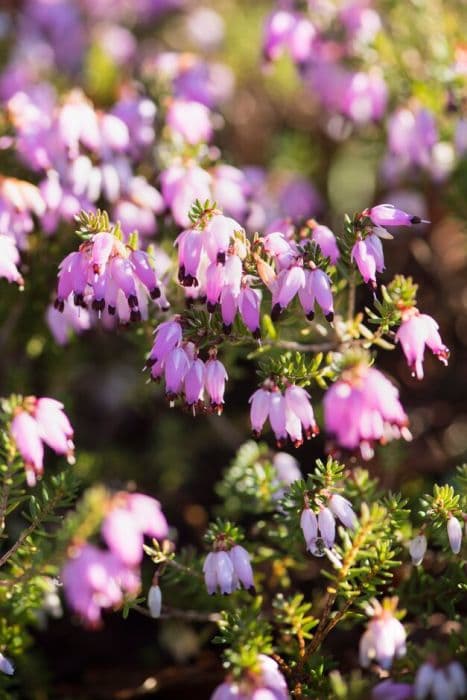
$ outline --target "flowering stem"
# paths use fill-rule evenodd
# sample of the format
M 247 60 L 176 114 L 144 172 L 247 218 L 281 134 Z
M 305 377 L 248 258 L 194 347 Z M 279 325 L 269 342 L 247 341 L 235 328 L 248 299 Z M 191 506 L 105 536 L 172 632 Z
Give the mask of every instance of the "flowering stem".
M 3 555 L 0 559 L 0 568 L 13 556 L 30 535 L 36 530 L 43 521 L 47 519 L 48 515 L 54 511 L 57 504 L 61 502 L 65 494 L 66 493 L 60 488 L 49 501 L 45 504 L 40 513 L 37 517 L 33 519 L 29 526 L 23 530 L 14 544 Z
M 221 618 L 220 613 L 203 613 L 195 611 L 172 608 L 164 606 L 163 610 L 159 617 L 161 619 L 181 619 L 199 622 L 213 622 L 217 623 Z M 149 610 L 145 607 L 138 604 L 131 605 L 131 609 L 147 617 L 152 617 Z
M 336 585 L 328 588 L 326 603 L 322 613 L 318 627 L 311 641 L 300 660 L 298 667 L 301 670 L 305 661 L 317 650 L 329 633 L 343 617 L 354 600 L 354 597 L 347 600 L 343 608 L 331 619 L 329 619 L 338 594 L 339 584 L 346 579 L 349 570 L 355 561 L 358 552 L 364 544 L 372 526 L 371 519 L 360 528 L 351 549 L 347 553 L 338 574 Z
M 349 280 L 348 302 L 347 319 L 349 322 L 353 320 L 355 314 L 356 292 L 356 282 L 355 271 L 352 271 Z
M 7 467 L 6 471 L 4 475 L 3 486 L 0 499 L 0 534 L 4 530 L 6 522 L 6 512 L 8 504 L 8 499 L 10 492 L 12 484 L 12 477 L 14 465 L 14 454 L 10 454 L 7 461 Z

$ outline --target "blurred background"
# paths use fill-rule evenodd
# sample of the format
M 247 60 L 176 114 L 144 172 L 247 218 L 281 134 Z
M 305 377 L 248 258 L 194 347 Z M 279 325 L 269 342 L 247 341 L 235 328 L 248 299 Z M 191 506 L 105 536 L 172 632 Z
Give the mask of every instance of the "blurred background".
M 407 496 L 430 489 L 433 480 L 444 481 L 467 456 L 467 255 L 465 232 L 467 161 L 453 144 L 455 128 L 465 109 L 467 60 L 462 34 L 467 18 L 467 3 L 436 0 L 383 0 L 375 4 L 383 26 L 374 40 L 360 51 L 359 58 L 366 67 L 378 64 L 390 90 L 385 117 L 360 123 L 326 108 L 286 51 L 272 66 L 262 59 L 263 25 L 275 4 L 264 0 L 171 1 L 77 0 L 4 0 L 0 5 L 0 59 L 3 70 L 0 88 L 6 102 L 12 70 L 25 72 L 32 83 L 48 79 L 60 92 L 79 84 L 96 105 L 106 108 L 118 99 L 124 82 L 137 81 L 142 90 L 159 99 L 157 56 L 164 52 L 195 53 L 217 69 L 212 82 L 222 96 L 215 110 L 215 142 L 225 162 L 259 175 L 264 192 L 257 199 L 266 212 L 271 201 L 277 216 L 286 216 L 293 202 L 297 218 L 313 216 L 339 233 L 344 216 L 377 202 L 390 201 L 433 222 L 420 231 L 400 230 L 385 246 L 387 268 L 383 281 L 398 273 L 412 276 L 419 284 L 419 308 L 439 321 L 443 339 L 452 351 L 448 369 L 428 356 L 424 382 L 414 381 L 400 352 L 380 352 L 380 366 L 395 379 L 412 423 L 413 443 L 393 443 L 379 452 L 370 467 L 388 489 L 400 489 Z M 78 460 L 75 468 L 85 487 L 99 481 L 116 488 L 134 486 L 159 498 L 179 544 L 202 545 L 202 536 L 216 504 L 215 485 L 238 448 L 249 436 L 247 402 L 256 384 L 255 366 L 233 347 L 225 354 L 230 378 L 224 415 L 193 418 L 178 409 L 169 409 L 160 387 L 147 382 L 142 370 L 151 339 L 151 328 L 107 330 L 97 327 L 72 338 L 65 347 L 57 344 L 45 320 L 59 260 L 73 247 L 72 226 L 63 224 L 60 236 L 34 235 L 22 269 L 28 284 L 22 293 L 1 281 L 0 376 L 3 396 L 13 392 L 57 397 L 64 402 L 75 428 Z M 206 698 L 223 674 L 216 651 L 206 643 L 213 630 L 181 620 L 154 621 L 132 613 L 126 621 L 119 614 L 107 615 L 102 630 L 84 630 L 67 612 L 38 631 L 29 673 L 28 696 L 36 698 L 134 698 L 142 696 Z M 415 101 L 433 112 L 443 147 L 429 167 L 414 168 L 397 179 L 385 175 L 388 114 Z M 304 472 L 323 453 L 324 441 L 321 436 L 294 452 Z M 23 167 L 7 148 L 2 151 L 2 174 L 26 177 Z M 264 213 L 250 203 L 250 231 L 265 223 Z M 371 295 L 363 289 L 358 302 L 371 304 Z M 4 135 L 9 134 L 6 117 L 0 117 Z M 146 584 L 153 573 L 147 562 Z M 161 238 L 166 235 L 161 214 Z M 28 32 L 35 40 L 27 47 Z

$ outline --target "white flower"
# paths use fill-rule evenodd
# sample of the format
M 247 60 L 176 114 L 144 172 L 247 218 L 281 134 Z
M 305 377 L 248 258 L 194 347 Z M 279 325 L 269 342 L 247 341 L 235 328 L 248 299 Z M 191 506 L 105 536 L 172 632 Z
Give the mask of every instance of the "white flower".
M 410 555 L 412 559 L 413 564 L 417 566 L 421 564 L 425 555 L 427 547 L 427 538 L 423 535 L 419 535 L 409 541 L 409 549 Z
M 147 600 L 149 610 L 152 618 L 159 618 L 161 613 L 162 597 L 161 590 L 158 585 L 152 585 L 149 590 Z

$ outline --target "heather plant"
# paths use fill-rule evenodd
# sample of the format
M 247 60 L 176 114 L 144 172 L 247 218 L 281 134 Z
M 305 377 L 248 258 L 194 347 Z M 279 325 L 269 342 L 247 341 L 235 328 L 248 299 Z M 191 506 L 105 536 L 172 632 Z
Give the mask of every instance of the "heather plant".
M 303 698 L 452 699 L 466 696 L 465 539 L 467 516 L 467 466 L 462 464 L 465 422 L 453 401 L 444 445 L 456 442 L 454 452 L 437 445 L 437 479 L 408 477 L 424 430 L 435 423 L 437 392 L 451 381 L 461 393 L 464 372 L 454 356 L 465 339 L 465 285 L 445 282 L 446 299 L 428 293 L 439 270 L 428 241 L 435 245 L 442 269 L 447 259 L 440 237 L 454 236 L 452 278 L 462 278 L 461 232 L 465 185 L 465 54 L 455 21 L 464 18 L 463 8 L 433 3 L 432 12 L 447 24 L 432 39 L 429 26 L 396 31 L 398 19 L 413 20 L 417 3 L 267 2 L 261 22 L 256 9 L 241 5 L 256 33 L 254 64 L 262 102 L 273 85 L 282 97 L 301 90 L 298 124 L 288 123 L 277 154 L 257 165 L 236 154 L 248 81 L 238 68 L 236 93 L 231 70 L 216 54 L 224 35 L 223 12 L 242 27 L 235 3 L 211 9 L 181 0 L 129 3 L 41 0 L 4 12 L 5 23 L 16 22 L 16 39 L 5 43 L 0 86 L 2 171 L 0 179 L 0 258 L 4 396 L 0 405 L 0 687 L 4 697 L 56 697 L 54 682 L 37 653 L 57 617 L 90 635 L 99 635 L 114 617 L 148 620 L 180 663 L 209 647 L 218 659 L 203 692 L 214 700 Z M 341 164 L 358 148 L 369 153 L 370 185 L 360 159 L 351 171 Z M 181 26 L 199 54 L 176 45 Z M 141 692 L 157 688 L 159 663 Z M 449 331 L 444 307 L 461 311 Z M 150 34 L 158 26 L 167 51 Z M 429 395 L 422 388 L 436 377 Z M 26 46 L 39 60 L 26 59 Z M 130 433 L 131 450 L 121 448 Z

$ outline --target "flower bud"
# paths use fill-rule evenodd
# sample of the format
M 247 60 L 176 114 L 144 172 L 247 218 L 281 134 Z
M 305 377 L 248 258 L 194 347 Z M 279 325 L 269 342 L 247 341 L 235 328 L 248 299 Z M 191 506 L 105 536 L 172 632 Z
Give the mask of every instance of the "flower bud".
M 427 540 L 425 535 L 419 535 L 409 541 L 409 549 L 410 555 L 412 559 L 413 564 L 417 566 L 421 564 L 425 555 L 427 547 Z
M 147 600 L 148 607 L 150 614 L 152 618 L 159 618 L 161 613 L 162 598 L 160 586 L 156 585 L 152 585 L 149 590 Z

